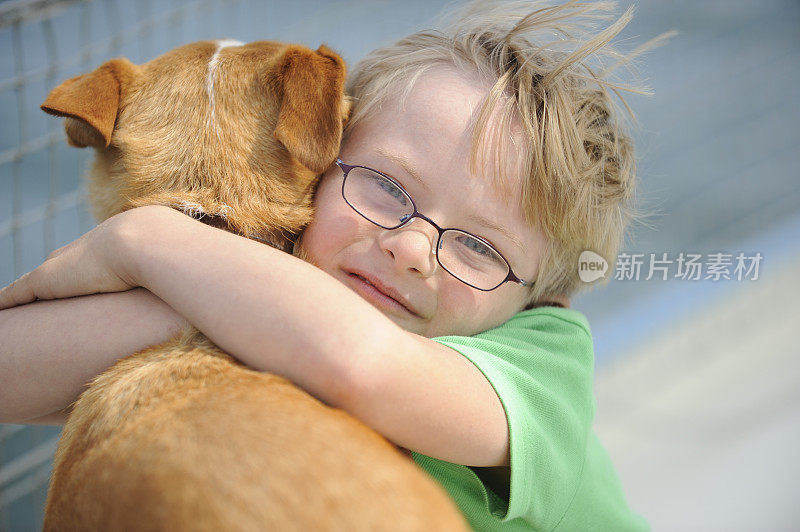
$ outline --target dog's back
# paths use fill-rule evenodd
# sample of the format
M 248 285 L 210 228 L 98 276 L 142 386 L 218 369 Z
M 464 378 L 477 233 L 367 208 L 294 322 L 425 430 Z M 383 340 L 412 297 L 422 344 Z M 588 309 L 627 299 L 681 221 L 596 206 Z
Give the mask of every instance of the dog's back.
M 456 510 L 437 486 L 385 440 L 346 413 L 321 403 L 281 377 L 257 372 L 238 365 L 200 336 L 171 341 L 126 359 L 96 379 L 78 401 L 63 434 L 49 494 L 45 530 L 438 530 L 452 530 L 460 524 Z
M 196 331 L 123 359 L 93 381 L 76 403 L 61 436 L 48 495 L 45 530 L 465 530 L 460 512 L 441 488 L 385 439 L 341 410 L 330 408 L 283 378 L 246 369 Z M 279 43 L 204 42 L 181 47 L 140 67 L 122 59 L 111 60 L 92 73 L 69 80 L 52 91 L 42 109 L 67 118 L 65 125 L 70 144 L 97 148 L 89 189 L 96 213 L 101 219 L 125 209 L 153 203 L 173 206 L 217 226 L 284 248 L 310 218 L 314 180 L 335 159 L 349 105 L 343 93 L 344 65 L 337 55 L 323 47 L 316 51 Z

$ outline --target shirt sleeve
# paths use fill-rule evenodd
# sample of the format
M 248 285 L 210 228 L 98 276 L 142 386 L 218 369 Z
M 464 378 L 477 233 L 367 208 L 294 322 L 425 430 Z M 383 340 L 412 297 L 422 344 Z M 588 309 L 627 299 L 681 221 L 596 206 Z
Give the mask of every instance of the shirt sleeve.
M 552 530 L 564 516 L 579 487 L 595 406 L 593 394 L 593 353 L 591 337 L 585 317 L 574 310 L 549 307 L 522 312 L 500 327 L 472 337 L 440 337 L 435 340 L 459 352 L 477 366 L 494 388 L 504 408 L 508 422 L 510 442 L 510 485 L 506 511 L 495 515 L 504 522 L 519 518 L 546 530 Z

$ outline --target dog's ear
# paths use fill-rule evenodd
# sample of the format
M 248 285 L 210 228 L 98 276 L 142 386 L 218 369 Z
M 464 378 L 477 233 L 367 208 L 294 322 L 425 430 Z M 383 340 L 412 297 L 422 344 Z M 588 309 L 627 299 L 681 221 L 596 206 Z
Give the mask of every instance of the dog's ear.
M 278 61 L 275 70 L 270 69 L 269 75 L 275 75 L 274 81 L 281 96 L 280 110 L 274 135 L 301 164 L 317 173 L 322 173 L 334 162 L 340 147 L 343 126 L 349 111 L 349 100 L 344 97 L 345 65 L 341 57 L 323 45 L 315 52 L 300 46 L 290 46 Z
M 123 57 L 105 63 L 92 72 L 69 79 L 52 90 L 40 108 L 47 113 L 66 118 L 65 127 L 69 143 L 77 147 L 91 146 L 101 148 L 109 147 L 121 99 L 134 78 L 136 66 Z

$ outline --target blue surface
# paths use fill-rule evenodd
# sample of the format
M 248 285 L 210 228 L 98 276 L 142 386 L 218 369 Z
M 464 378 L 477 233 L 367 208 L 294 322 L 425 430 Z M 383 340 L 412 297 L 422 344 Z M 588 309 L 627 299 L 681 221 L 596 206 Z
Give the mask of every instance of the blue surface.
M 645 291 L 643 296 L 615 309 L 613 313 L 598 315 L 590 322 L 595 346 L 595 357 L 598 365 L 607 364 L 655 334 L 676 325 L 680 319 L 692 315 L 700 309 L 706 311 L 733 291 L 748 289 L 747 285 L 759 282 L 748 279 L 738 280 L 688 280 L 673 279 L 666 281 L 652 281 L 658 288 Z M 796 247 L 800 239 L 800 214 L 771 228 L 768 232 L 748 239 L 739 244 L 734 253 L 742 252 L 748 257 L 760 252 L 763 258 L 758 270 L 759 280 L 769 275 L 782 265 L 800 258 L 800 248 Z M 616 284 L 624 283 L 635 284 L 636 281 L 611 281 L 608 290 L 613 290 Z

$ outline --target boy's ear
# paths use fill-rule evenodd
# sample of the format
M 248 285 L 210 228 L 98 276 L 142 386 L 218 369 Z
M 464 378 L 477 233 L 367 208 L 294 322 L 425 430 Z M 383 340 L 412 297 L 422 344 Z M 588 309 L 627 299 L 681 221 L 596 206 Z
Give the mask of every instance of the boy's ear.
M 118 58 L 105 63 L 92 72 L 69 79 L 53 89 L 41 106 L 42 110 L 50 114 L 65 117 L 65 128 L 69 143 L 77 147 L 91 146 L 101 148 L 109 147 L 121 99 L 129 88 L 134 77 L 136 66 L 125 58 Z
M 278 61 L 275 70 L 270 69 L 268 75 L 276 76 L 275 81 L 280 97 L 280 109 L 274 135 L 301 164 L 317 173 L 323 173 L 335 160 L 339 151 L 344 123 L 349 115 L 350 101 L 344 95 L 344 86 L 346 67 L 341 57 L 322 44 L 316 52 L 297 46 L 290 46 Z

